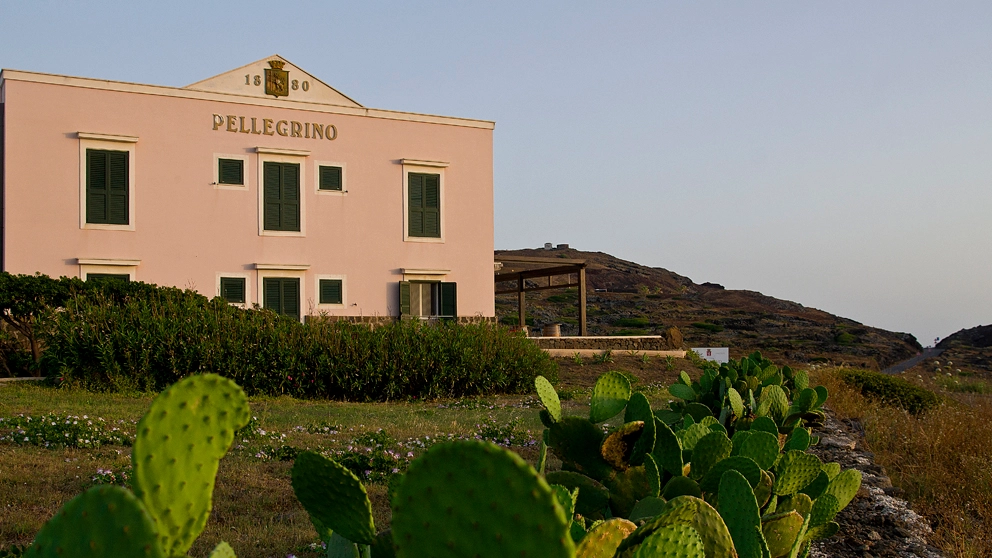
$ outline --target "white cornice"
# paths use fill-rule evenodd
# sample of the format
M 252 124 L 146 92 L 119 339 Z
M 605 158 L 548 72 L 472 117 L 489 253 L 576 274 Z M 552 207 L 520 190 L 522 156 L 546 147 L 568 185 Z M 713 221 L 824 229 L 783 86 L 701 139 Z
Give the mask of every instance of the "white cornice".
M 130 267 L 137 267 L 141 262 L 141 260 L 123 259 L 110 259 L 88 258 L 77 258 L 77 264 L 80 265 L 115 266 Z
M 256 153 L 292 156 L 307 157 L 311 155 L 311 151 L 307 150 L 299 150 L 280 148 L 256 147 L 255 149 Z
M 275 264 L 255 263 L 254 266 L 256 270 L 274 270 L 297 271 L 303 271 L 309 269 L 310 265 L 308 264 Z
M 444 168 L 451 164 L 447 162 L 435 161 L 423 160 L 411 159 L 401 159 L 401 164 L 406 165 L 427 167 Z
M 281 99 L 266 99 L 234 94 L 213 92 L 180 88 L 66 76 L 5 69 L 0 72 L 0 82 L 11 81 L 30 82 L 102 90 L 230 103 L 346 115 L 361 116 L 374 118 L 438 124 L 494 130 L 495 123 L 491 121 L 365 108 L 352 107 Z
M 117 142 L 128 143 L 137 143 L 140 138 L 133 136 L 129 136 L 108 134 L 81 132 L 76 132 L 79 139 L 97 140 Z

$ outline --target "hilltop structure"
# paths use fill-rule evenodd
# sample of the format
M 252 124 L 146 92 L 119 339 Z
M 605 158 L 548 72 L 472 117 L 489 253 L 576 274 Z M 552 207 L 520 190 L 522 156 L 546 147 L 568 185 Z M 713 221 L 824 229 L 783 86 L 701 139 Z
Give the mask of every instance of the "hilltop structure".
M 260 305 L 297 318 L 320 313 L 351 318 L 439 317 L 493 318 L 493 122 L 366 108 L 280 56 L 272 56 L 182 88 L 138 84 L 10 70 L 0 71 L 0 189 L 3 201 L 0 264 L 5 272 L 76 276 L 86 280 L 113 278 L 193 288 L 208 296 L 222 296 L 233 304 Z

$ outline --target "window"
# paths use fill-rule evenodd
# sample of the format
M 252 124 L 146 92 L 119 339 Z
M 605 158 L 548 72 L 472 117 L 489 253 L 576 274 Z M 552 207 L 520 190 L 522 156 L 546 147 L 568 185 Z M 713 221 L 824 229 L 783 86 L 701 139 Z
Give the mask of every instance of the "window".
M 324 191 L 337 191 L 339 192 L 343 190 L 342 167 L 338 166 L 334 166 L 318 165 L 318 189 Z
M 402 281 L 400 285 L 400 313 L 402 317 L 428 318 L 432 317 L 453 318 L 457 316 L 456 295 L 456 284 L 447 282 L 436 282 Z
M 130 274 L 97 273 L 86 273 L 86 280 L 96 282 L 115 281 L 130 282 Z
M 418 237 L 441 238 L 440 192 L 440 174 L 415 173 L 411 172 L 408 176 L 408 237 Z
M 343 303 L 343 281 L 339 279 L 320 279 L 318 284 L 319 292 L 319 304 L 334 304 L 339 305 Z
M 300 278 L 266 277 L 263 281 L 263 307 L 279 314 L 300 319 Z
M 229 303 L 244 304 L 246 301 L 246 279 L 243 277 L 220 277 L 220 296 Z
M 98 149 L 86 149 L 86 223 L 91 224 L 116 225 L 129 225 L 129 152 Z
M 238 159 L 218 158 L 217 181 L 218 184 L 236 185 L 244 185 L 244 161 Z
M 300 231 L 300 165 L 296 163 L 289 163 L 266 161 L 263 165 L 263 229 L 275 231 Z

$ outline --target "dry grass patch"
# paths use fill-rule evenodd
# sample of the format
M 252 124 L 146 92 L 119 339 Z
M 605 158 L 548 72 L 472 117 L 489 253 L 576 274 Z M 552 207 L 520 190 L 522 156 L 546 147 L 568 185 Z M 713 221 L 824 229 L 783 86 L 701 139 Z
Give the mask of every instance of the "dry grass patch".
M 934 530 L 931 542 L 945 551 L 948 556 L 967 558 L 992 556 L 992 467 L 989 462 L 992 445 L 992 397 L 944 391 L 945 402 L 936 408 L 915 416 L 900 408 L 882 405 L 867 399 L 841 381 L 835 369 L 819 372 L 816 379 L 830 390 L 829 406 L 841 418 L 859 419 L 865 429 L 868 447 L 875 453 L 875 460 L 886 468 L 894 484 L 904 490 L 914 509 L 929 519 Z M 932 389 L 938 385 L 930 379 L 908 374 L 910 380 Z

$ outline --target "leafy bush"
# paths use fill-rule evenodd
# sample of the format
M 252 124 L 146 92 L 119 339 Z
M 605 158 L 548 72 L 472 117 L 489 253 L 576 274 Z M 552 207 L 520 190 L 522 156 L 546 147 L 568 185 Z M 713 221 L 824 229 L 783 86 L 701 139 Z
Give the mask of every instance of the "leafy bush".
M 618 327 L 641 328 L 647 327 L 650 323 L 649 319 L 645 317 L 627 317 L 623 318 L 619 318 L 613 321 L 613 325 Z
M 695 322 L 690 325 L 696 328 L 715 333 L 720 332 L 724 329 L 722 325 L 706 322 Z
M 44 368 L 55 380 L 97 390 L 160 390 L 188 375 L 212 371 L 237 381 L 250 394 L 276 394 L 367 401 L 461 396 L 526 392 L 536 374 L 555 374 L 555 364 L 537 346 L 497 325 L 424 324 L 418 321 L 399 322 L 375 328 L 357 324 L 316 320 L 305 325 L 265 310 L 243 310 L 218 299 L 210 300 L 192 291 L 128 286 L 114 285 L 121 292 L 92 292 L 69 299 L 62 311 L 50 314 L 45 340 Z
M 940 404 L 940 398 L 933 392 L 900 378 L 876 372 L 864 370 L 844 370 L 839 373 L 840 378 L 847 384 L 859 390 L 864 396 L 881 401 L 886 404 L 899 407 L 913 414 L 919 414 L 934 408 Z

